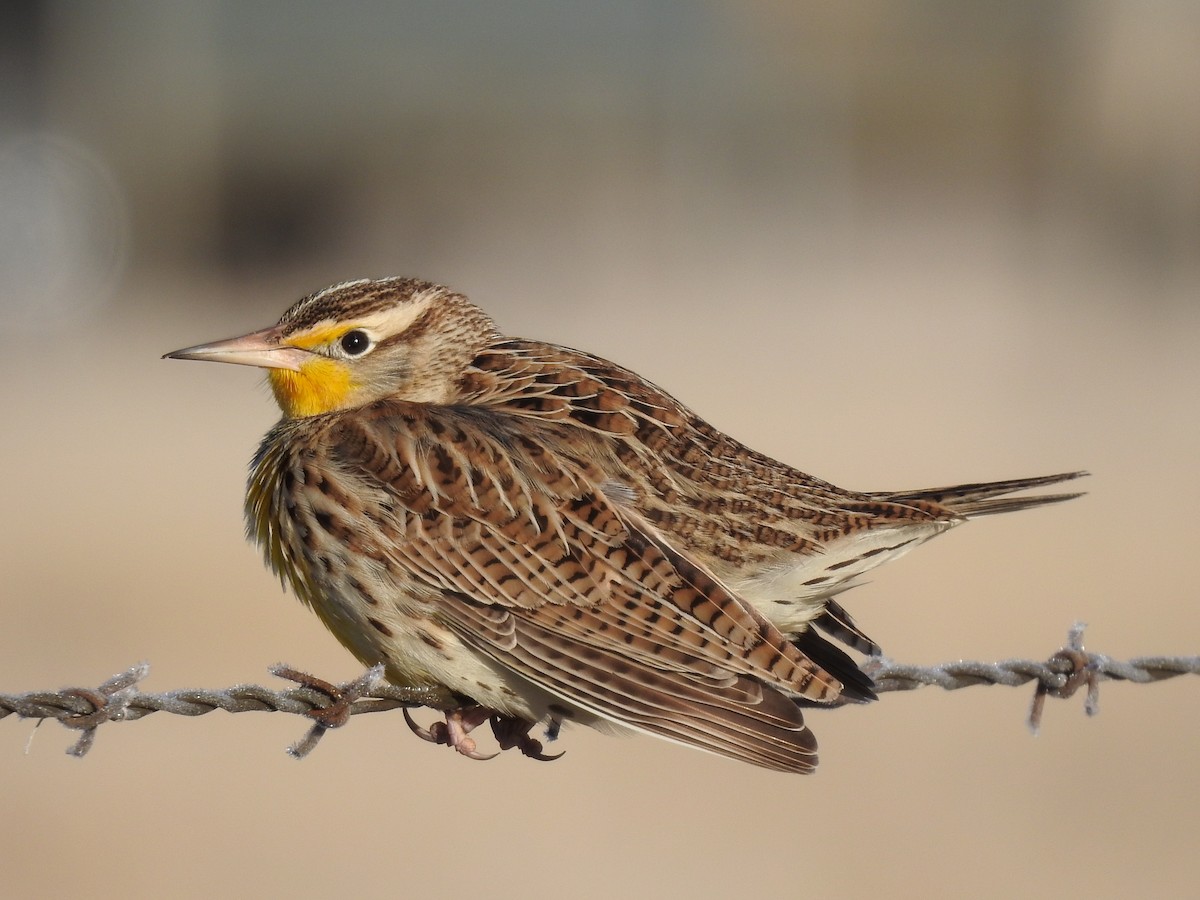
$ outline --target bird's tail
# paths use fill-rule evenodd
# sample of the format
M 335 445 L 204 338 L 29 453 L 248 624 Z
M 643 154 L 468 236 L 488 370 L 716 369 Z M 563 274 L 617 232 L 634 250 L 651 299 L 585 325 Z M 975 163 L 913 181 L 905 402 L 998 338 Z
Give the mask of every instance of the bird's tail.
M 1054 475 L 985 483 L 977 483 L 909 491 L 871 493 L 872 497 L 886 502 L 903 503 L 915 501 L 934 502 L 963 517 L 972 517 L 1020 510 L 1068 500 L 1081 496 L 1080 492 L 1023 496 L 1008 496 L 1015 493 L 1069 481 L 1088 475 L 1085 470 Z

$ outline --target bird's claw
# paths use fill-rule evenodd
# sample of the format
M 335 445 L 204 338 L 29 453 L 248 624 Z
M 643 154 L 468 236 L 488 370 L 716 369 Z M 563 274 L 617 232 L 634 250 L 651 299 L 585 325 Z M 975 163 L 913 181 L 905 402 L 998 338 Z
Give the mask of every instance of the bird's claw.
M 408 708 L 403 706 L 402 713 L 407 725 L 414 734 L 423 740 L 436 744 L 441 742 L 434 735 L 432 729 L 428 729 L 421 726 L 413 719 Z
M 493 732 L 503 751 L 516 747 L 526 757 L 541 761 L 553 761 L 563 756 L 563 752 L 548 754 L 544 752 L 543 744 L 529 734 L 529 730 L 533 727 L 534 723 L 519 718 L 497 715 L 491 715 L 490 722 Z
M 453 710 L 445 712 L 445 721 L 433 723 L 429 728 L 421 727 L 413 718 L 406 707 L 402 711 L 410 730 L 419 737 L 431 743 L 448 745 L 467 758 L 483 761 L 495 758 L 499 753 L 485 754 L 478 752 L 476 742 L 468 734 L 473 728 L 485 721 L 490 714 L 478 707 Z
M 525 757 L 540 761 L 553 761 L 559 759 L 564 755 L 565 751 L 561 751 L 557 753 L 548 753 L 544 752 L 542 743 L 526 734 L 525 736 L 516 746 Z
M 495 758 L 499 753 L 485 754 L 478 752 L 475 740 L 469 736 L 470 732 L 484 721 L 488 721 L 502 751 L 516 748 L 526 757 L 541 761 L 552 761 L 561 757 L 563 753 L 547 754 L 542 743 L 528 734 L 534 723 L 522 718 L 503 715 L 477 706 L 446 711 L 444 721 L 435 722 L 427 728 L 420 725 L 414 720 L 408 708 L 402 709 L 405 720 L 411 731 L 423 740 L 431 743 L 451 746 L 460 754 L 470 759 L 485 760 Z

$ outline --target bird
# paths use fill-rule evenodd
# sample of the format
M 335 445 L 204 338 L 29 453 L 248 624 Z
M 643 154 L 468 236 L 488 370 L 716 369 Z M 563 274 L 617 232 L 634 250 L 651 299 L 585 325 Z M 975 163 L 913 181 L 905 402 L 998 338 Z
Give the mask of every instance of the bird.
M 874 684 L 852 655 L 882 652 L 846 611 L 838 596 L 870 569 L 971 518 L 1059 503 L 1079 493 L 1024 493 L 1081 477 L 1083 472 L 915 490 L 863 492 L 842 489 L 751 449 L 720 431 L 650 380 L 599 356 L 551 343 L 505 336 L 484 310 L 448 287 L 408 277 L 343 282 L 300 299 L 272 326 L 243 336 L 173 351 L 164 357 L 262 367 L 283 415 L 252 457 L 245 506 L 247 536 L 261 548 L 266 563 L 364 666 L 382 665 L 389 683 L 432 691 L 443 719 L 424 729 L 405 713 L 414 732 L 472 758 L 484 758 L 471 731 L 489 721 L 502 748 L 550 759 L 530 730 L 540 722 L 554 739 L 565 722 L 649 735 L 783 773 L 807 773 L 817 766 L 817 744 L 803 710 L 874 700 Z

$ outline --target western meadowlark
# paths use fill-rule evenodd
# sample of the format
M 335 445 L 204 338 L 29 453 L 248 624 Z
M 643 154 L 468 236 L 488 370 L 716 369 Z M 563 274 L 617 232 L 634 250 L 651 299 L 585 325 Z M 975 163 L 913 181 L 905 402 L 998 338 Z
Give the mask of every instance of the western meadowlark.
M 580 350 L 503 336 L 489 317 L 462 295 L 430 282 L 395 278 L 343 283 L 301 299 L 271 328 L 167 355 L 264 367 L 284 418 L 268 432 L 252 462 L 246 505 L 248 529 L 271 567 L 364 665 L 383 664 L 390 682 L 439 690 L 451 700 L 445 719 L 423 735 L 477 757 L 471 729 L 490 719 L 502 746 L 542 755 L 528 730 L 543 721 L 553 737 L 564 720 L 642 732 L 776 770 L 805 773 L 816 766 L 816 742 L 802 719 L 801 706 L 873 699 L 872 683 L 850 656 L 817 630 L 865 654 L 879 651 L 834 598 L 862 573 L 973 516 L 1017 510 L 1065 500 L 1078 494 L 1010 496 L 1015 492 L 1068 481 L 1082 472 L 922 490 L 866 493 L 844 490 L 755 452 L 715 429 L 660 388 L 628 370 Z

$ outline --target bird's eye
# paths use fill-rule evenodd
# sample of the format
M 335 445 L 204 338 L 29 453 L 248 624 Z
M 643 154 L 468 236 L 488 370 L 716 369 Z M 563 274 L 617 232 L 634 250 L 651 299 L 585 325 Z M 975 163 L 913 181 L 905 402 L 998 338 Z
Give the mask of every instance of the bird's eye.
M 343 335 L 340 340 L 340 347 L 346 355 L 352 357 L 361 355 L 367 351 L 372 345 L 371 339 L 365 331 L 358 329 L 354 329 Z

